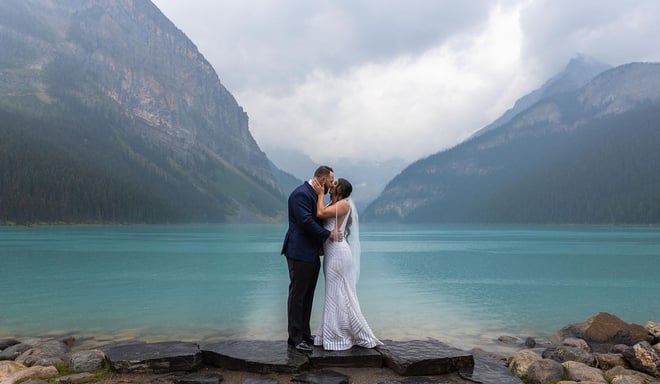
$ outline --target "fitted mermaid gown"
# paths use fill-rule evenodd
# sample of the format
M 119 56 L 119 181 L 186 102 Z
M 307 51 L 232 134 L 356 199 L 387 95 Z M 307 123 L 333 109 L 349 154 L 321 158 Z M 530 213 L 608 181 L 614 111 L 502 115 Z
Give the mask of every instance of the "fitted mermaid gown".
M 370 348 L 383 344 L 374 335 L 362 314 L 356 292 L 356 280 L 353 268 L 353 260 L 351 250 L 349 246 L 350 236 L 339 243 L 328 239 L 324 244 L 324 257 L 323 264 L 325 279 L 325 296 L 322 319 L 317 335 L 314 340 L 314 345 L 321 346 L 326 350 L 347 350 L 354 346 Z M 326 220 L 325 228 L 332 230 L 335 226 L 335 218 Z

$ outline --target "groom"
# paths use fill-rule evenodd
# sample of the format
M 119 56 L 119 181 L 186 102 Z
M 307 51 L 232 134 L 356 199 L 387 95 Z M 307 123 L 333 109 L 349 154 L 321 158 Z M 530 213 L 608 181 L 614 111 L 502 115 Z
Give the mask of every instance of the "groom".
M 319 252 L 326 239 L 341 240 L 341 233 L 325 229 L 322 225 L 321 220 L 317 218 L 317 195 L 312 185 L 314 181 L 324 186 L 326 194 L 334 181 L 334 170 L 327 166 L 320 166 L 314 173 L 313 179 L 305 182 L 294 190 L 290 195 L 288 201 L 288 214 L 289 226 L 284 241 L 281 253 L 286 256 L 290 280 L 288 298 L 288 344 L 301 352 L 311 352 L 313 348 L 313 340 L 310 328 L 310 320 L 314 293 L 320 269 L 320 263 Z

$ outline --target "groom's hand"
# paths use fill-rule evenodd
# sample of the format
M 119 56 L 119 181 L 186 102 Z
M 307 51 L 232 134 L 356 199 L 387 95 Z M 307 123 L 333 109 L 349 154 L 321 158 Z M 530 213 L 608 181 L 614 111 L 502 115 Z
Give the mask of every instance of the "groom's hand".
M 334 229 L 331 231 L 330 238 L 333 241 L 339 242 L 343 241 L 343 234 L 341 231 Z

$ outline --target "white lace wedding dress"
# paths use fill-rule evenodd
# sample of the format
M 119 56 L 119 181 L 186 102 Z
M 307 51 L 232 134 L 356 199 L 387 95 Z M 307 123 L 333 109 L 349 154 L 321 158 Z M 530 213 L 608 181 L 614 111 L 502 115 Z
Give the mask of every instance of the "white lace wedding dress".
M 347 350 L 354 346 L 370 348 L 383 344 L 374 335 L 362 314 L 356 292 L 356 270 L 359 270 L 359 266 L 354 266 L 353 256 L 350 245 L 351 235 L 342 242 L 335 242 L 328 239 L 323 246 L 324 250 L 323 264 L 325 279 L 325 297 L 322 318 L 317 335 L 314 340 L 314 345 L 321 346 L 326 350 Z M 326 221 L 324 227 L 330 230 L 335 229 L 336 218 L 331 218 Z M 342 223 L 342 230 L 345 234 L 345 224 L 347 220 Z M 352 203 L 352 208 L 346 217 L 351 214 L 354 207 Z

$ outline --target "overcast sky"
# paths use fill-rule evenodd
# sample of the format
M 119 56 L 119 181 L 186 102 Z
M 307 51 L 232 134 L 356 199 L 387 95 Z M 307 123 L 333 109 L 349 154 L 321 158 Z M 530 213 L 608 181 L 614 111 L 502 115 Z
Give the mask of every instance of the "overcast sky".
M 332 163 L 339 157 L 378 162 L 397 156 L 409 162 L 455 145 L 495 119 L 512 106 L 517 99 L 542 85 L 549 78 L 563 69 L 570 59 L 580 53 L 614 66 L 636 61 L 660 61 L 660 1 L 654 0 L 469 0 L 463 1 L 445 0 L 152 0 L 168 18 L 192 40 L 215 69 L 221 81 L 248 113 L 251 133 L 265 152 L 274 147 L 302 150 L 318 163 Z

